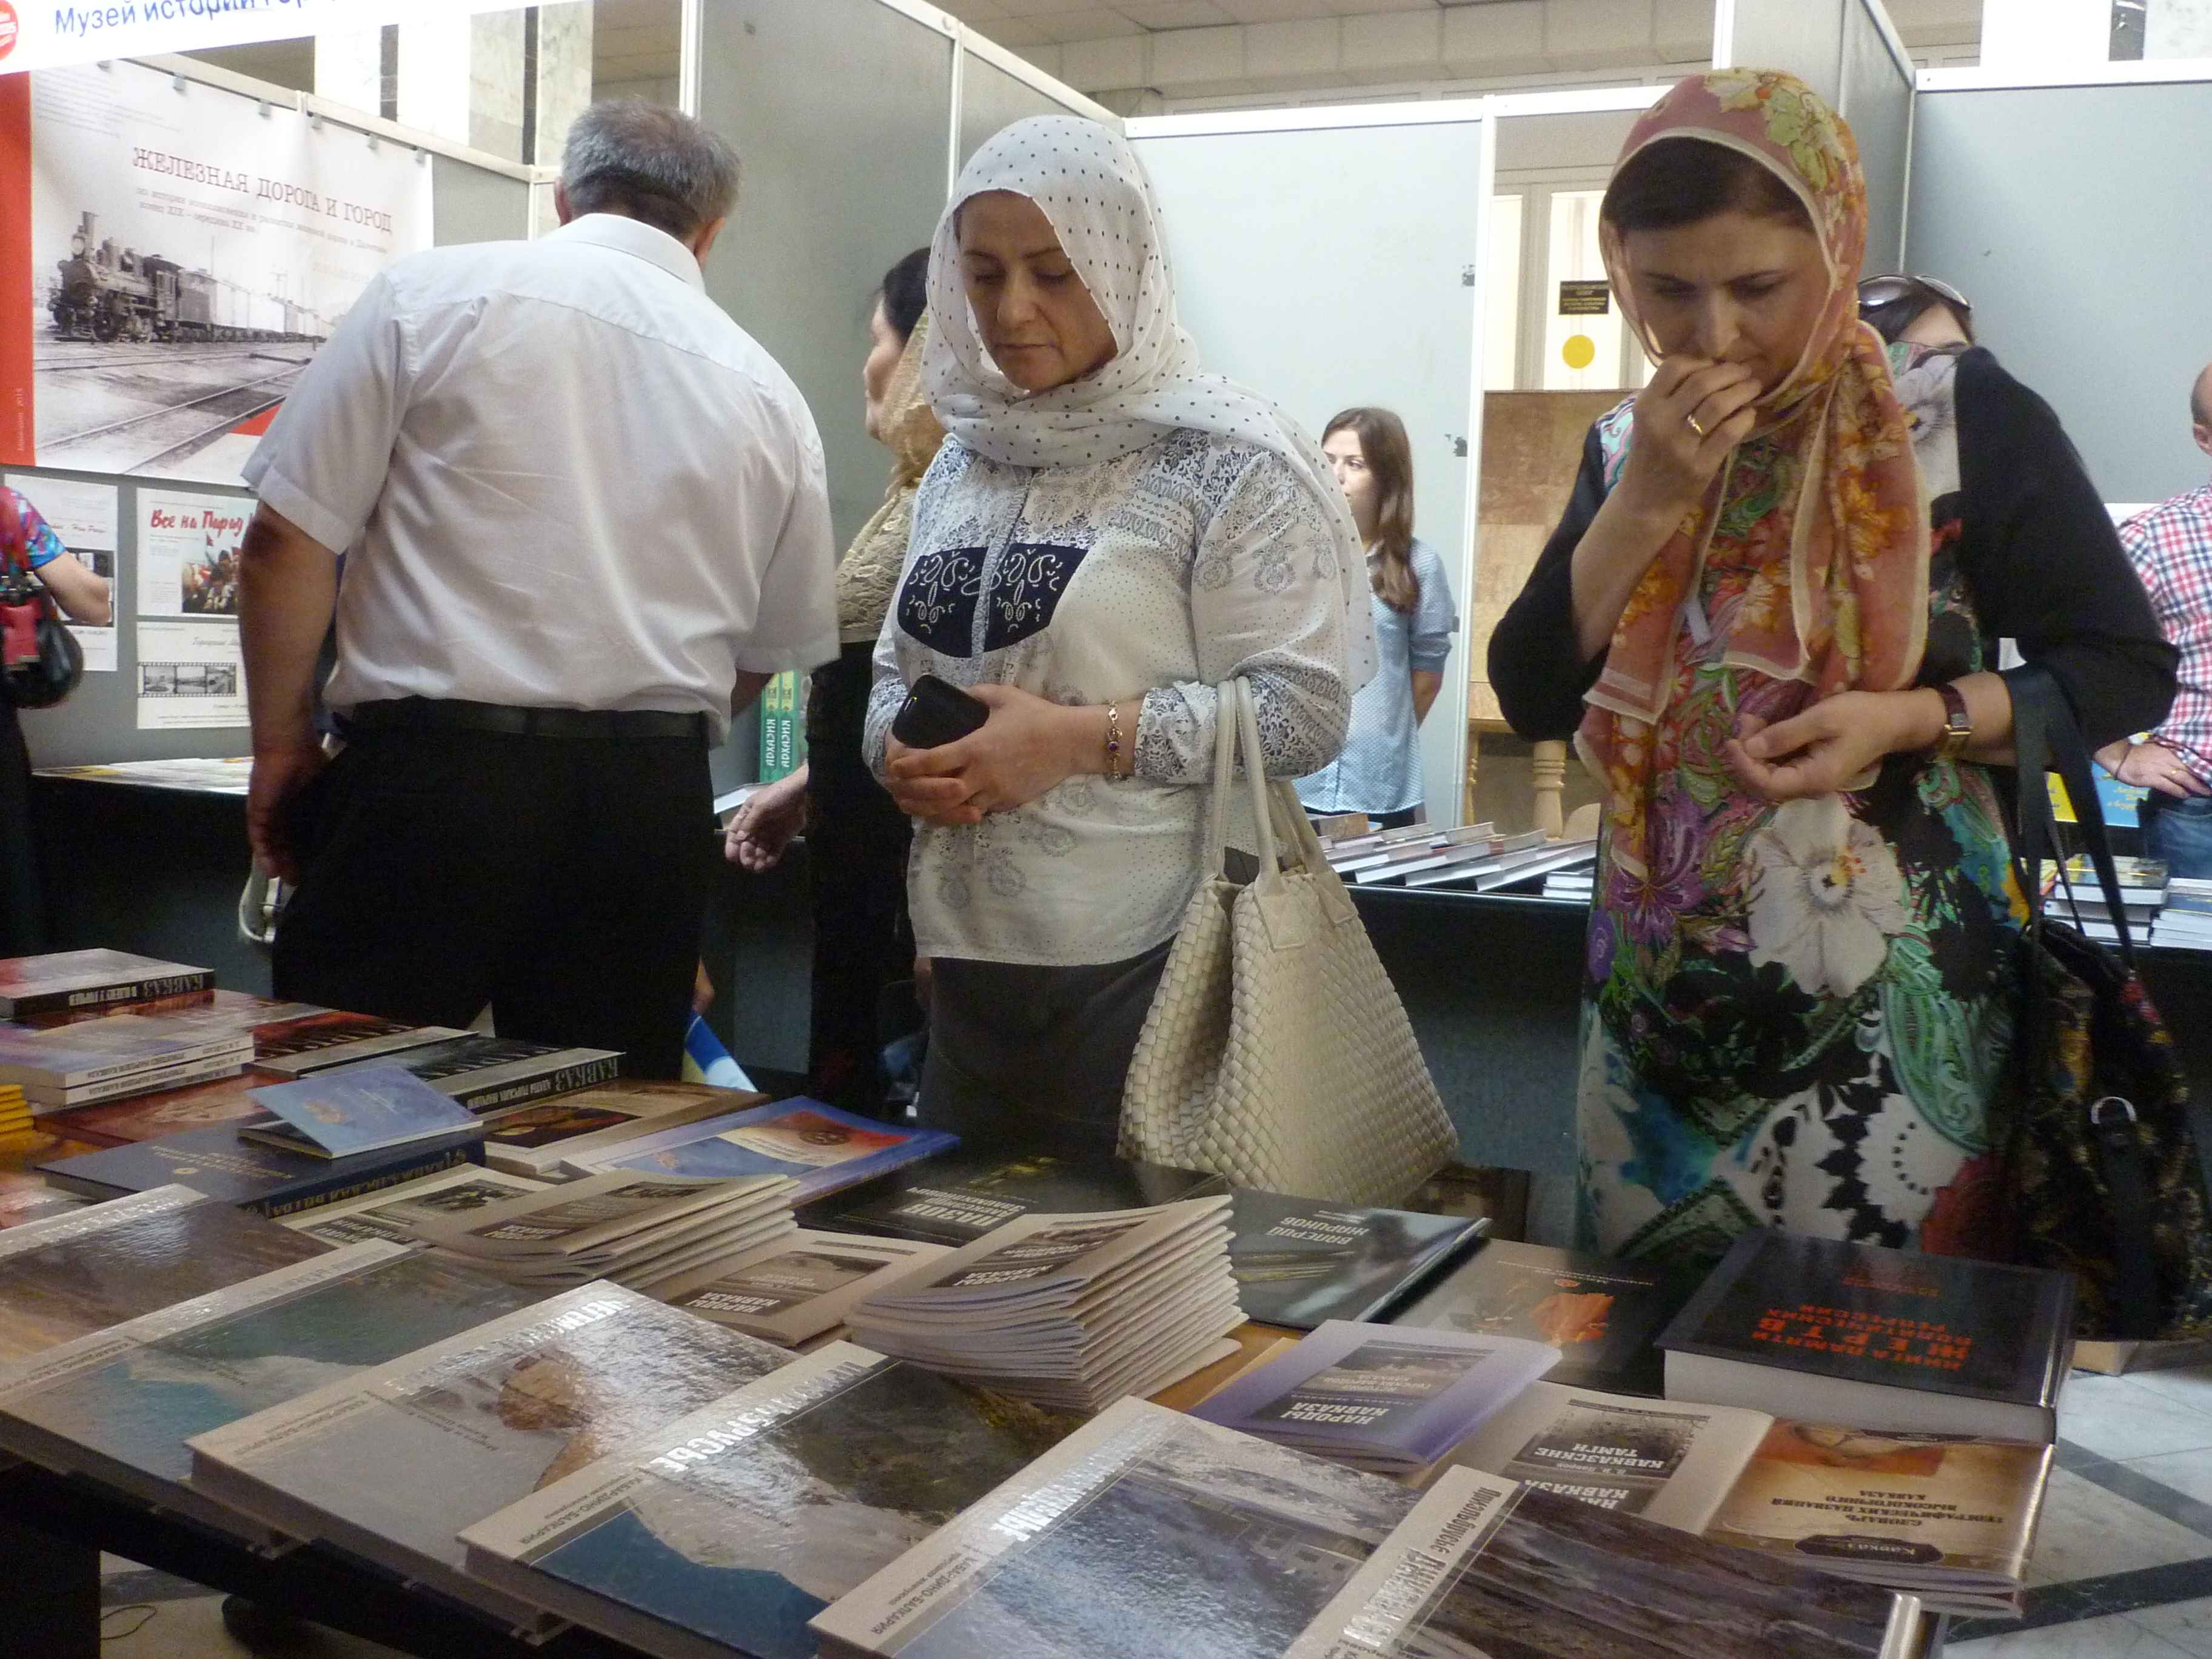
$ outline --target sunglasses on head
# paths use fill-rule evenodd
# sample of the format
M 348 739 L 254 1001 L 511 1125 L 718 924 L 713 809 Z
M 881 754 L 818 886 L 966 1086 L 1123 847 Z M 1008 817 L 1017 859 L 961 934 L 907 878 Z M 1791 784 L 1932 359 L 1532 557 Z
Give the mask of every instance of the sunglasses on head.
M 1884 307 L 1910 299 L 1920 299 L 1929 302 L 1942 301 L 1954 308 L 1962 319 L 1972 311 L 1971 303 L 1953 286 L 1928 276 L 1896 274 L 1868 278 L 1858 285 L 1857 298 L 1862 309 Z

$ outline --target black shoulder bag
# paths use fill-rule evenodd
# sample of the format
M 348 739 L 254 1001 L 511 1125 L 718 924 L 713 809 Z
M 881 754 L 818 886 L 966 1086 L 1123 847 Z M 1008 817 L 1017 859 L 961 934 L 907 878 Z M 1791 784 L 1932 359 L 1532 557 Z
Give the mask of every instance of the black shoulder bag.
M 2045 670 L 2009 674 L 2020 789 L 2014 861 L 2030 914 L 2017 948 L 2017 1019 L 2011 1069 L 1990 1129 L 2002 1156 L 2003 1195 L 2021 1261 L 2076 1274 L 2077 1335 L 2092 1340 L 2181 1339 L 2212 1335 L 2212 1242 L 2206 1183 L 2172 1042 L 2140 980 L 2087 748 L 2063 690 Z M 2121 942 L 2114 952 L 2047 915 L 2040 887 L 2044 857 L 2062 858 L 2045 775 L 2057 769 L 2075 806 L 2081 836 Z

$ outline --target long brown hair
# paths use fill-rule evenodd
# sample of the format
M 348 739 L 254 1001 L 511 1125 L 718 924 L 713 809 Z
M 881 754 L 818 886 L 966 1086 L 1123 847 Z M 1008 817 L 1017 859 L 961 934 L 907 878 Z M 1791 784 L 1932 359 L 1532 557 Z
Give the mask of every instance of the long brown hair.
M 1409 560 L 1413 534 L 1413 465 L 1409 440 L 1401 419 L 1391 410 L 1362 405 L 1343 410 L 1329 421 L 1323 431 L 1323 442 L 1340 430 L 1352 430 L 1359 440 L 1363 458 L 1376 487 L 1376 540 L 1382 555 L 1370 575 L 1374 591 L 1390 607 L 1402 613 L 1412 613 L 1419 599 L 1420 586 Z

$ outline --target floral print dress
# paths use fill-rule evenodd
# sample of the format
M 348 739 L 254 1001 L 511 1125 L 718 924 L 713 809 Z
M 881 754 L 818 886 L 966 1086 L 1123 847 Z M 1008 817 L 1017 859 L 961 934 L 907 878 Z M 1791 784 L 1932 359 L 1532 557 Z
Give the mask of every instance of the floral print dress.
M 1747 714 L 1777 723 L 1804 708 L 1814 688 L 1726 660 L 1731 630 L 1789 596 L 1787 548 L 1770 537 L 1771 493 L 1794 489 L 1790 457 L 1752 444 L 1738 455 L 1657 723 L 1642 873 L 1601 848 L 1577 1090 L 1584 1240 L 1630 1256 L 1711 1256 L 1753 1225 L 1946 1252 L 1971 1251 L 1990 1218 L 1989 1105 L 2010 1048 L 2011 937 L 2023 917 L 1997 797 L 1986 769 L 1922 755 L 1892 755 L 1864 790 L 1774 805 L 1741 789 L 1722 751 Z M 1958 562 L 1961 511 L 1953 355 L 1900 354 L 1897 383 L 1933 507 L 1929 631 L 1919 684 L 1935 684 L 1987 666 L 1982 628 Z M 1598 427 L 1608 489 L 1626 456 L 1632 400 Z

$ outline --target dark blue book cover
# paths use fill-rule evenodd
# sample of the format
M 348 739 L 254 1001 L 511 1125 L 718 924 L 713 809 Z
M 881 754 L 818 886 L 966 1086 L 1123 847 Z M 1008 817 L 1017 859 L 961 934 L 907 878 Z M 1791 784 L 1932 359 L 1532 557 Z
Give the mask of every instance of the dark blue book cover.
M 313 1157 L 256 1144 L 241 1137 L 240 1124 L 221 1124 L 158 1140 L 124 1145 L 37 1166 L 51 1184 L 100 1201 L 177 1182 L 230 1204 L 250 1206 L 270 1217 L 366 1192 L 420 1175 L 483 1160 L 483 1126 L 479 1122 L 450 1138 L 337 1158 Z

